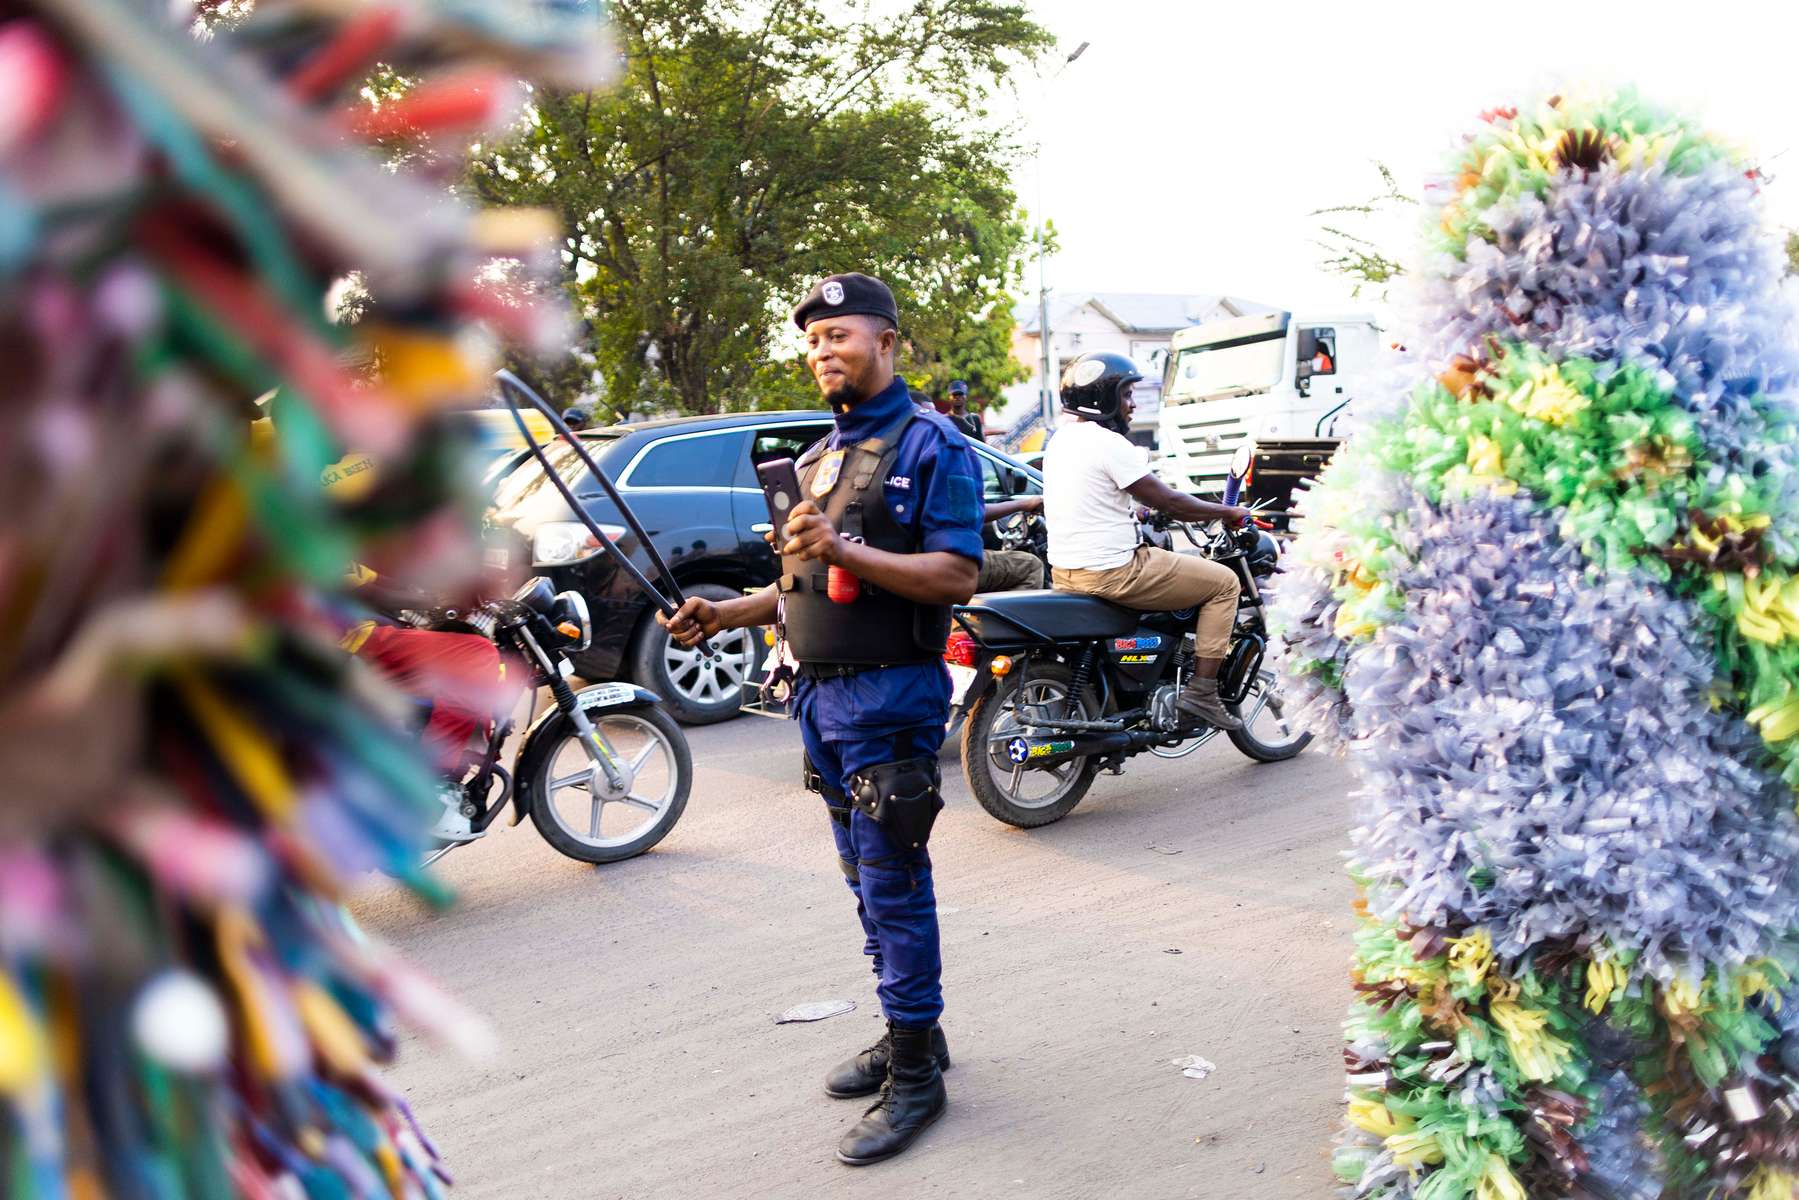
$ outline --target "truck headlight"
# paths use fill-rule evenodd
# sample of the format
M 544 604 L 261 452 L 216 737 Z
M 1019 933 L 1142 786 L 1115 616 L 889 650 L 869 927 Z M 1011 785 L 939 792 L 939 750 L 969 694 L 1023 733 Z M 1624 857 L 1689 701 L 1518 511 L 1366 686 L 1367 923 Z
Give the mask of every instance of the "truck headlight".
M 583 561 L 600 552 L 600 544 L 586 525 L 579 522 L 548 522 L 537 527 L 533 534 L 533 566 L 538 567 L 558 566 Z M 601 529 L 608 539 L 616 542 L 627 532 L 623 526 L 601 525 Z

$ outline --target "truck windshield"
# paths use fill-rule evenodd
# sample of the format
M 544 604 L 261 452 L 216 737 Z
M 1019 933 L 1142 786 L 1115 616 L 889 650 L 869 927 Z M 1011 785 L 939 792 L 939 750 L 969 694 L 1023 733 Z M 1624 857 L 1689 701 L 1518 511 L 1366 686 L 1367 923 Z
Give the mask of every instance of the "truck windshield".
M 1219 344 L 1188 347 L 1176 352 L 1168 391 L 1164 402 L 1177 402 L 1264 390 L 1281 381 L 1284 365 L 1285 330 L 1278 330 L 1250 339 L 1237 339 Z

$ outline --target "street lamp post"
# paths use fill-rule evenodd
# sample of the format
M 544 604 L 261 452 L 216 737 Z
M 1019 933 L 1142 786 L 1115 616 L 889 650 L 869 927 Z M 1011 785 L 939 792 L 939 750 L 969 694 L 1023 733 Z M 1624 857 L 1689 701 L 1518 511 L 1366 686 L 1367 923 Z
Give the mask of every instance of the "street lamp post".
M 1039 278 L 1039 324 L 1041 359 L 1040 408 L 1046 438 L 1054 422 L 1057 404 L 1054 355 L 1049 311 L 1046 272 L 1046 216 L 1043 205 L 1044 180 L 1043 161 L 1043 138 L 1040 131 L 1037 141 L 1036 165 L 1037 239 Z M 1090 42 L 1083 41 L 1068 55 L 1051 75 L 1044 79 L 1040 93 L 1040 112 L 1047 95 L 1049 85 L 1088 49 Z

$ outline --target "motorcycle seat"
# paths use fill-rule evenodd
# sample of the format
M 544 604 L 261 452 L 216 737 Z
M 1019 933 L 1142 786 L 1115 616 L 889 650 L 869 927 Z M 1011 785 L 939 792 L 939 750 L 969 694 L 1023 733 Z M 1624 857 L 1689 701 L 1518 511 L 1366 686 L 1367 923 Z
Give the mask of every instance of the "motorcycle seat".
M 1089 595 L 1046 589 L 984 593 L 974 596 L 968 605 L 957 608 L 958 617 L 979 640 L 1013 640 L 1033 632 L 1058 640 L 1088 637 L 1113 637 L 1135 632 L 1141 622 L 1141 613 Z

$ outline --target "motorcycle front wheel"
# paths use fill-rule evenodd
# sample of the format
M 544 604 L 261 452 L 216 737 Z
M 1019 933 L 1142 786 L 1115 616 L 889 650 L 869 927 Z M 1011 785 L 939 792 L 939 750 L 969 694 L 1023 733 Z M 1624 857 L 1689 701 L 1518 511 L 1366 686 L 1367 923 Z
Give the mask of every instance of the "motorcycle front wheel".
M 559 715 L 556 728 L 544 730 L 548 740 L 530 768 L 531 800 L 530 815 L 542 837 L 561 854 L 589 864 L 611 863 L 642 854 L 662 840 L 678 822 L 687 802 L 692 780 L 691 754 L 684 735 L 674 720 L 657 707 L 622 710 L 592 709 L 586 714 L 603 741 L 610 747 L 629 781 L 619 794 L 609 795 L 603 784 L 596 789 L 592 758 L 572 724 Z
M 1056 719 L 1095 720 L 1098 704 L 1090 692 L 1070 700 L 1071 671 L 1059 663 L 1025 664 L 978 700 L 967 716 L 960 740 L 960 756 L 965 777 L 980 806 L 1000 821 L 1021 828 L 1037 828 L 1060 820 L 1076 807 L 1090 787 L 1099 765 L 1090 757 L 1071 760 L 1054 767 L 1029 769 L 1010 760 L 1007 745 L 1021 735 L 1023 723 Z
M 1234 708 L 1245 723 L 1240 730 L 1228 731 L 1227 735 L 1235 747 L 1246 756 L 1258 762 L 1275 762 L 1288 760 L 1298 755 L 1311 743 L 1313 734 L 1296 730 L 1284 714 L 1284 701 L 1277 673 L 1264 667 L 1258 674 L 1241 703 Z

